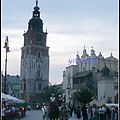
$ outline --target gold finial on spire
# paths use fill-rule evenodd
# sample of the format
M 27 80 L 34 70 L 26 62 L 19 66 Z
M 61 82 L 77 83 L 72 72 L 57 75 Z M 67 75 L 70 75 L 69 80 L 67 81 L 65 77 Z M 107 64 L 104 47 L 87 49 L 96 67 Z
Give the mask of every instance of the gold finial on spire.
M 84 48 L 85 50 L 85 46 L 84 44 Z
M 93 51 L 93 47 L 92 45 L 92 49 Z
M 113 55 L 111 52 L 111 57 Z
M 38 0 L 36 0 L 36 7 L 38 4 Z

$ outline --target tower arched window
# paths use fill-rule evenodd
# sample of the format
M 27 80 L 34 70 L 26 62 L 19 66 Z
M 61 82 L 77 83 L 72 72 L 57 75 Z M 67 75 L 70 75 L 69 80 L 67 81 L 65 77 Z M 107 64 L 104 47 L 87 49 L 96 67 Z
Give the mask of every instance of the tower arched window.
M 26 90 L 26 83 L 24 83 L 24 90 Z
M 39 51 L 37 55 L 38 58 L 42 58 L 42 53 Z
M 26 58 L 26 50 L 24 53 L 24 58 Z
M 42 84 L 40 83 L 38 83 L 38 90 L 42 90 Z

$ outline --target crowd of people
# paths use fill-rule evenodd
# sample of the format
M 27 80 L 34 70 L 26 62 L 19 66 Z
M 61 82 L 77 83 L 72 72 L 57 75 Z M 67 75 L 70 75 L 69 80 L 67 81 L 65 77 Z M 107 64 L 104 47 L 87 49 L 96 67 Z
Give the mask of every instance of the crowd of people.
M 69 118 L 70 114 L 69 116 L 70 110 L 68 106 L 65 102 L 61 95 L 57 96 L 59 97 L 57 98 L 56 99 L 54 94 L 52 94 L 49 100 L 49 105 L 47 105 L 44 103 L 43 102 L 42 110 L 43 120 L 44 118 L 48 118 L 52 119 L 51 116 L 53 117 L 53 115 L 56 119 L 60 118 L 58 119 L 65 117 L 65 118 Z M 56 106 L 57 104 L 57 108 Z M 66 112 L 63 112 L 64 111 Z
M 76 106 L 72 105 L 74 106 L 71 106 L 71 118 L 73 114 L 79 119 L 82 117 L 83 117 L 83 120 L 118 120 L 118 107 L 112 106 L 113 107 L 109 107 L 104 104 L 102 106 L 98 106 L 94 104 L 93 106 L 85 106 L 87 105 L 79 106 L 81 105 Z
M 22 106 L 8 105 L 6 105 L 2 104 L 1 111 L 2 120 L 15 120 L 16 118 L 20 118 L 24 116 L 25 116 L 26 110 L 26 108 Z
M 68 105 L 67 103 L 67 105 L 70 110 L 70 115 L 72 118 L 73 114 L 77 119 L 81 119 L 79 118 L 83 117 L 83 120 L 118 120 L 118 108 L 117 106 L 113 106 L 109 107 L 104 104 L 100 106 L 98 106 L 95 104 L 91 106 L 85 105 L 74 105 L 69 103 Z M 64 102 L 64 100 L 61 96 L 60 94 L 57 99 L 55 97 L 53 93 L 52 96 L 50 98 L 50 103 L 54 102 L 56 100 L 58 104 L 58 106 L 61 106 L 61 108 Z M 43 113 L 43 115 L 44 117 L 47 113 L 47 108 L 44 102 L 43 105 L 42 109 Z
M 58 97 L 59 98 L 55 98 L 54 94 L 52 94 L 49 100 L 49 104 L 47 104 L 43 103 L 42 105 L 38 105 L 38 104 L 35 106 L 34 107 L 29 105 L 27 108 L 22 106 L 8 105 L 6 105 L 2 104 L 1 113 L 2 111 L 1 116 L 2 114 L 2 120 L 14 120 L 16 118 L 20 118 L 24 116 L 25 116 L 26 110 L 26 109 L 29 110 L 42 110 L 43 119 L 47 117 L 48 117 L 48 108 L 55 102 L 56 102 L 58 107 L 59 111 L 62 111 L 62 108 L 65 106 L 69 111 L 70 117 L 73 117 L 73 114 L 77 119 L 81 119 L 79 118 L 83 117 L 83 120 L 118 120 L 118 107 L 114 106 L 109 107 L 104 104 L 102 106 L 98 106 L 94 104 L 94 105 L 91 106 L 87 105 L 76 105 L 69 103 L 70 104 L 65 103 L 64 99 L 63 99 L 60 94 Z M 56 113 L 57 115 L 57 112 Z

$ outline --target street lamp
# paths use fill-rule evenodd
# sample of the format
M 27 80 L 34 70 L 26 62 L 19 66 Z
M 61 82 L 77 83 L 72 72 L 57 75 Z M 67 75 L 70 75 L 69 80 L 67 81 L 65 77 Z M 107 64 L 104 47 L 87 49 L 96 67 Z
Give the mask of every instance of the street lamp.
M 6 53 L 5 66 L 5 73 L 4 86 L 4 93 L 7 94 L 6 89 L 6 81 L 7 69 L 7 52 L 10 52 L 9 47 L 8 40 L 8 36 L 6 36 L 5 43 L 4 42 L 5 45 L 6 46 L 2 47 L 6 49 Z

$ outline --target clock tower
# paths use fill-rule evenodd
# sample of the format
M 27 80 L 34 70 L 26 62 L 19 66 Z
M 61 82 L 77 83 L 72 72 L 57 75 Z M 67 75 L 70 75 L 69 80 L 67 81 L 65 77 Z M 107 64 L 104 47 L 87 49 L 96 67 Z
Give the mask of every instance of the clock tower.
M 47 36 L 48 33 L 43 31 L 43 22 L 41 18 L 40 19 L 40 14 L 38 5 L 38 1 L 36 0 L 36 5 L 34 8 L 33 14 L 31 19 L 29 20 L 28 25 L 28 29 L 26 33 L 25 31 L 23 35 L 24 37 L 24 44 L 22 48 L 21 49 L 21 64 L 20 73 L 21 85 L 20 94 L 20 98 L 30 102 L 33 101 L 40 101 L 41 99 L 39 96 L 40 93 L 43 92 L 43 88 L 49 85 L 49 47 L 46 46 L 46 42 Z

